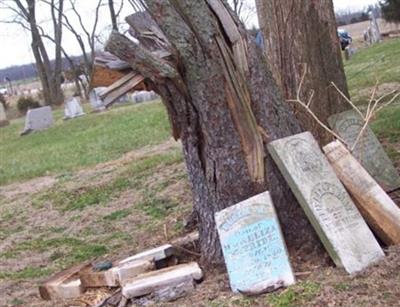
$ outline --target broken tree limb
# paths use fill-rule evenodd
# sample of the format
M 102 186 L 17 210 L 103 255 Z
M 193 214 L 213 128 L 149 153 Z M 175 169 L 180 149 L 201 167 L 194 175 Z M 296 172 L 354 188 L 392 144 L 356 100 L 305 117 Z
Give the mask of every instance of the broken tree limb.
M 380 238 L 388 245 L 400 244 L 400 210 L 397 206 L 387 194 L 352 155 L 344 145 L 337 140 L 325 146 L 324 150 L 328 159 L 333 167 L 337 175 L 355 199 L 360 211 L 369 224 Z

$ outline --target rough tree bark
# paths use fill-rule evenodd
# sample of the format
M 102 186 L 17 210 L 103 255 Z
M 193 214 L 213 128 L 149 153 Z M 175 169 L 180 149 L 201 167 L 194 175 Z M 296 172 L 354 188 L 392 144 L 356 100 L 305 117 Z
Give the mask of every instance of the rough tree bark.
M 182 140 L 185 159 L 194 197 L 194 207 L 199 219 L 201 252 L 206 265 L 221 264 L 223 260 L 215 225 L 214 213 L 256 194 L 270 189 L 289 247 L 295 249 L 306 246 L 320 246 L 314 232 L 279 172 L 268 155 L 266 144 L 272 140 L 300 132 L 301 128 L 286 103 L 282 101 L 279 91 L 263 57 L 237 18 L 224 1 L 218 0 L 187 1 L 183 0 L 145 0 L 146 8 L 169 42 L 164 42 L 170 54 L 167 60 L 156 56 L 142 45 L 137 44 L 120 34 L 113 32 L 105 49 L 127 62 L 144 76 L 151 87 L 162 96 L 172 124 L 174 137 Z M 158 42 L 162 37 L 156 35 Z
M 306 0 L 302 1 L 286 0 L 256 0 L 260 27 L 265 37 L 266 55 L 272 71 L 286 100 L 295 98 L 305 67 L 307 71 L 301 97 L 307 101 L 314 91 L 314 97 L 311 109 L 325 125 L 329 116 L 349 108 L 343 99 L 329 83 L 334 82 L 345 95 L 349 96 L 337 34 L 337 29 L 332 0 Z M 299 106 L 294 105 L 295 112 L 297 117 L 305 129 L 310 130 L 322 145 L 330 141 L 330 136 Z

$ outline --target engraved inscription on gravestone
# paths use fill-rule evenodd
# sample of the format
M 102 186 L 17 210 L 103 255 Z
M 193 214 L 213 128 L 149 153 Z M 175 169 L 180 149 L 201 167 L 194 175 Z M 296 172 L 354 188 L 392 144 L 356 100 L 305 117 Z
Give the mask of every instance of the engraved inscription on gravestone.
M 363 134 L 352 153 L 353 155 L 376 181 L 387 191 L 391 191 L 400 187 L 400 177 L 393 164 L 375 135 L 372 130 L 368 127 Z M 342 113 L 331 116 L 328 120 L 329 124 L 334 131 L 345 141 L 348 148 L 352 148 L 364 124 L 359 114 L 357 114 L 353 109 Z
M 229 276 L 231 287 L 234 292 L 244 292 L 257 293 L 267 289 L 271 291 L 275 289 L 293 284 L 295 282 L 280 227 L 269 193 L 266 192 L 255 196 L 240 203 L 217 213 L 215 217 L 218 231 Z
M 295 195 L 331 257 L 337 266 L 344 267 L 349 274 L 359 271 L 384 256 L 382 250 L 345 189 L 336 176 L 332 168 L 323 154 L 311 133 L 307 132 L 272 142 L 268 146 L 269 151 Z

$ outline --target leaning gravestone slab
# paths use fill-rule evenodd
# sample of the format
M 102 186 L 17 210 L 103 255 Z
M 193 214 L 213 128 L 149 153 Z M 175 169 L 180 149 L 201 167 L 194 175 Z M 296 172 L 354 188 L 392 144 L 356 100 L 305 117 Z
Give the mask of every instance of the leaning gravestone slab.
M 368 127 L 357 144 L 352 154 L 376 181 L 380 184 L 385 191 L 392 191 L 400 187 L 400 177 L 393 164 L 375 135 L 372 130 Z M 348 148 L 352 148 L 364 124 L 362 119 L 353 109 L 342 113 L 331 116 L 328 120 L 329 124 L 334 131 L 345 141 Z
M 1 102 L 0 105 L 0 127 L 4 127 L 8 125 L 9 125 L 9 121 L 7 119 L 3 104 Z
M 269 193 L 265 192 L 219 212 L 215 215 L 217 227 L 227 268 L 229 274 L 230 284 L 233 291 L 248 294 L 255 294 L 267 291 L 272 291 L 281 287 L 293 284 L 295 281 L 277 216 L 270 197 Z
M 82 107 L 77 99 L 74 97 L 66 102 L 65 104 L 64 113 L 64 119 L 70 119 L 85 115 L 85 114 L 83 111 Z
M 20 135 L 24 135 L 30 132 L 35 131 L 45 130 L 53 125 L 53 120 L 52 111 L 50 106 L 44 106 L 46 107 L 37 108 L 28 110 L 25 121 L 25 126 L 24 131 Z
M 342 267 L 350 274 L 360 271 L 384 256 L 381 248 L 347 192 L 335 174 L 332 168 L 320 149 L 316 141 L 310 132 L 307 132 L 272 142 L 268 145 L 269 151 L 316 231 L 329 254 L 337 266 Z

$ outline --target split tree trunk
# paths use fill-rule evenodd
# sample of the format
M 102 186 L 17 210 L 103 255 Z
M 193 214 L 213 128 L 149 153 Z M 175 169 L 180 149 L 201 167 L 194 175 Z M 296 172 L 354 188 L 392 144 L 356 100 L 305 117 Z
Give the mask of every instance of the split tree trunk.
M 158 44 L 167 46 L 168 60 L 156 56 L 143 46 L 136 44 L 121 34 L 112 33 L 105 49 L 130 63 L 133 69 L 140 72 L 146 79 L 148 84 L 161 96 L 167 108 L 173 129 L 173 136 L 182 140 L 186 164 L 193 192 L 195 211 L 198 215 L 202 256 L 206 264 L 221 264 L 223 260 L 214 219 L 215 212 L 219 211 L 269 188 L 279 215 L 285 237 L 289 247 L 294 249 L 306 246 L 313 248 L 320 246 L 316 235 L 269 155 L 266 148 L 267 142 L 301 132 L 300 126 L 286 103 L 282 101 L 279 91 L 263 57 L 233 12 L 220 0 L 200 0 L 196 1 L 174 0 L 146 0 L 147 9 L 164 34 L 155 36 Z M 164 38 L 169 41 L 160 43 Z
M 265 52 L 276 80 L 283 93 L 285 99 L 295 99 L 305 67 L 307 71 L 301 97 L 304 102 L 315 92 L 311 109 L 323 123 L 327 124 L 327 118 L 331 115 L 350 108 L 330 83 L 334 82 L 345 95 L 349 96 L 337 34 L 337 29 L 332 0 L 321 0 L 317 1 L 311 0 L 298 1 L 292 0 L 256 0 L 258 14 L 260 26 L 265 38 Z M 325 130 L 318 126 L 314 120 L 299 105 L 294 105 L 295 114 L 304 128 L 312 132 L 322 145 L 326 143 L 331 139 Z

